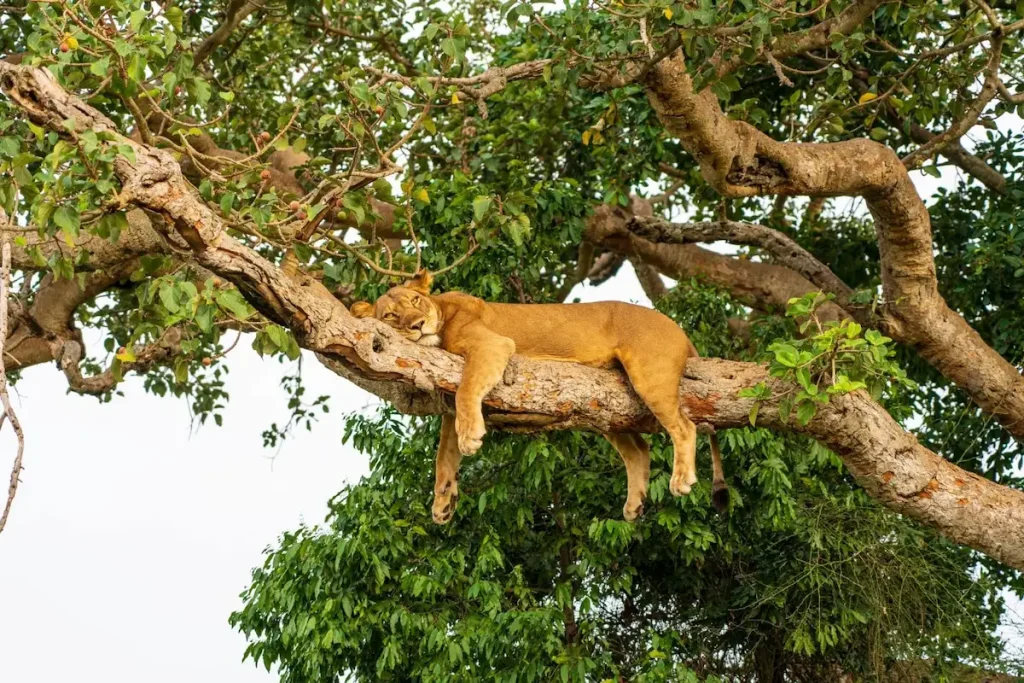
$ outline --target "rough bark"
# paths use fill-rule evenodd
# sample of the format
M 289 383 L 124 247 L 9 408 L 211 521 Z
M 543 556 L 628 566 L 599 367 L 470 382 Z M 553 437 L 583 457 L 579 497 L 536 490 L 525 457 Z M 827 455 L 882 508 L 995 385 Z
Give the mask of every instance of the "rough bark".
M 779 143 L 746 123 L 727 119 L 710 89 L 696 92 L 679 51 L 654 67 L 646 83 L 648 97 L 663 124 L 698 161 L 703 177 L 723 195 L 734 197 L 773 195 L 821 197 L 856 196 L 864 198 L 875 223 L 880 252 L 884 307 L 879 326 L 894 338 L 915 348 L 928 362 L 958 386 L 984 410 L 995 417 L 1016 439 L 1024 439 L 1024 382 L 1017 368 L 988 346 L 961 316 L 947 306 L 937 287 L 929 215 L 899 158 L 887 146 L 861 139 L 829 144 Z
M 605 247 L 639 260 L 676 280 L 696 278 L 727 291 L 737 300 L 760 311 L 777 313 L 784 311 L 789 300 L 820 289 L 800 274 L 786 267 L 725 256 L 691 244 L 676 244 L 653 242 L 634 233 L 628 228 L 634 216 L 625 209 L 605 205 L 598 207 L 588 225 L 586 238 Z M 834 303 L 827 303 L 818 309 L 821 320 L 836 320 L 850 316 Z
M 765 226 L 734 221 L 701 222 L 697 223 L 674 223 L 658 218 L 634 216 L 626 228 L 634 234 L 652 242 L 671 244 L 685 244 L 723 240 L 734 244 L 756 246 L 762 249 L 772 256 L 774 262 L 797 273 L 823 292 L 835 294 L 838 305 L 848 310 L 852 308 L 849 300 L 854 292 L 824 264 L 783 233 Z
M 392 387 L 423 412 L 445 411 L 461 379 L 463 360 L 438 349 L 414 345 L 377 320 L 356 318 L 316 280 L 300 273 L 292 277 L 226 233 L 226 224 L 200 198 L 169 153 L 119 137 L 107 119 L 60 88 L 45 70 L 0 64 L 0 87 L 32 120 L 62 134 L 69 134 L 61 122 L 71 118 L 71 131 L 108 130 L 115 133 L 116 142 L 134 146 L 135 163 L 120 156 L 113 165 L 123 187 L 122 199 L 164 219 L 155 227 L 173 248 L 191 254 L 195 262 L 234 283 L 252 304 L 268 318 L 291 328 L 302 346 L 318 353 L 329 366 L 390 397 Z M 805 428 L 780 420 L 775 398 L 764 403 L 758 416 L 765 427 L 806 433 L 840 455 L 864 489 L 886 505 L 934 527 L 957 542 L 973 547 L 1015 568 L 1024 569 L 1024 541 L 1018 532 L 1024 522 L 1024 494 L 964 471 L 922 446 L 862 391 L 833 399 Z M 658 425 L 620 372 L 560 363 L 517 359 L 501 384 L 484 399 L 489 423 L 509 430 L 579 429 L 650 432 Z M 752 400 L 738 398 L 739 391 L 765 381 L 777 396 L 787 387 L 768 377 L 763 366 L 712 359 L 693 359 L 680 386 L 683 406 L 694 421 L 724 428 L 746 424 Z

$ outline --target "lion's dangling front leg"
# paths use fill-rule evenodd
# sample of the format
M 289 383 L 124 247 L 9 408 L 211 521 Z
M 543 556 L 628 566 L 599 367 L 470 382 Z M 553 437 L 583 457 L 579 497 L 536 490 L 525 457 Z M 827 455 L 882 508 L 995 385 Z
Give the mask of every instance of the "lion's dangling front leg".
M 462 457 L 456 442 L 455 416 L 446 414 L 442 417 L 441 434 L 436 459 L 434 498 L 432 510 L 433 521 L 438 524 L 444 524 L 450 521 L 457 505 L 459 495 L 458 491 L 459 469 Z
M 502 378 L 505 369 L 515 349 L 515 344 L 511 339 L 496 334 L 481 326 L 477 329 L 466 329 L 464 338 L 451 351 L 463 356 L 465 360 L 462 380 L 456 394 L 456 414 L 455 429 L 460 452 L 464 455 L 471 455 L 480 448 L 486 431 L 482 410 L 482 400 Z

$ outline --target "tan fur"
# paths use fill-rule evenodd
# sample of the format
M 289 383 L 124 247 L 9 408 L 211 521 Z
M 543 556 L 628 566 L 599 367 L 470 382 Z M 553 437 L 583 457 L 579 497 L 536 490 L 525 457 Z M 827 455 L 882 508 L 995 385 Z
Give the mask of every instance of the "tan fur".
M 669 318 L 651 309 L 618 302 L 575 304 L 495 304 L 458 292 L 429 296 L 430 276 L 424 271 L 403 285 L 390 290 L 372 305 L 361 301 L 352 306 L 353 315 L 381 319 L 413 342 L 440 347 L 465 358 L 464 377 L 456 393 L 456 417 L 444 417 L 437 459 L 433 517 L 438 524 L 450 520 L 458 498 L 458 469 L 462 456 L 477 452 L 486 433 L 481 401 L 500 380 L 513 353 L 536 359 L 574 362 L 599 367 L 623 366 L 634 388 L 671 437 L 675 451 L 670 490 L 676 496 L 688 494 L 697 480 L 695 465 L 696 429 L 679 405 L 679 384 L 688 358 L 698 355 L 684 331 Z M 620 455 L 627 469 L 628 493 L 623 515 L 630 522 L 642 514 L 649 478 L 649 450 L 641 434 L 605 434 Z M 727 494 L 717 440 L 712 432 L 715 502 L 718 508 Z

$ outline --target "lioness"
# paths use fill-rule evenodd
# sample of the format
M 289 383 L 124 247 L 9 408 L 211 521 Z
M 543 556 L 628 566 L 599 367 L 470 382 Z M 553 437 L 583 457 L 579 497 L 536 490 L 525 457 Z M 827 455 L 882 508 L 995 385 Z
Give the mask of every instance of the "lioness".
M 684 331 L 674 322 L 655 310 L 618 302 L 567 304 L 493 304 L 457 291 L 430 296 L 431 275 L 421 270 L 414 278 L 385 292 L 374 304 L 359 301 L 350 307 L 354 317 L 376 317 L 419 345 L 437 346 L 465 358 L 463 377 L 456 394 L 456 415 L 444 415 L 436 461 L 435 498 L 432 509 L 434 521 L 442 525 L 450 520 L 458 501 L 458 470 L 462 456 L 473 454 L 480 448 L 486 431 L 482 410 L 482 400 L 500 380 L 513 353 L 537 359 L 575 362 L 598 367 L 623 366 L 634 389 L 673 439 L 674 461 L 670 489 L 674 496 L 687 495 L 695 481 L 696 427 L 680 409 L 679 385 L 688 358 L 698 355 Z M 604 435 L 621 456 L 627 469 L 628 495 L 622 514 L 630 522 L 642 514 L 649 480 L 649 449 L 642 436 L 636 433 L 609 433 Z M 717 439 L 712 432 L 713 504 L 721 511 L 729 499 Z

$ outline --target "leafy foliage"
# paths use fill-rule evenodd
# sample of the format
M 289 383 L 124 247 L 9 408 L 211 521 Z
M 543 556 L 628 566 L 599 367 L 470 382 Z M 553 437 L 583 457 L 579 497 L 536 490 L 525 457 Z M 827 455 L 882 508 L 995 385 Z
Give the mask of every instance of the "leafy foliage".
M 804 321 L 799 325 L 800 338 L 773 341 L 767 348 L 770 375 L 788 381 L 795 387 L 782 395 L 779 406 L 780 417 L 785 423 L 795 407 L 796 420 L 802 425 L 808 424 L 815 414 L 819 405 L 828 403 L 831 397 L 866 388 L 877 401 L 891 380 L 898 388 L 913 389 L 916 385 L 894 359 L 895 351 L 887 344 L 893 340 L 872 329 L 863 332 L 860 324 L 848 319 L 821 322 L 816 313 L 817 308 L 832 297 L 817 292 L 790 300 L 786 316 Z M 758 409 L 762 400 L 772 397 L 772 391 L 762 382 L 756 386 L 742 391 L 741 396 L 758 399 L 751 409 L 750 422 L 755 426 Z

